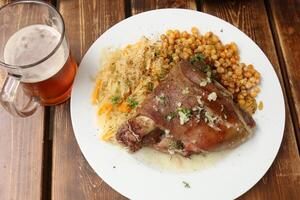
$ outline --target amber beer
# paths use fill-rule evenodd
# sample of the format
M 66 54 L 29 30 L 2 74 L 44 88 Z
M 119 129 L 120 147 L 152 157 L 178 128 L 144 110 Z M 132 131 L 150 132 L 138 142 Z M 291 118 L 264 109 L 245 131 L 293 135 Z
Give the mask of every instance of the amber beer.
M 70 96 L 73 82 L 77 69 L 77 65 L 73 58 L 71 57 L 68 45 L 65 36 L 63 39 L 60 33 L 52 27 L 45 25 L 31 25 L 21 29 L 12 35 L 6 44 L 4 52 L 4 57 L 7 62 L 12 63 L 16 65 L 21 64 L 28 64 L 38 62 L 35 66 L 22 69 L 21 78 L 22 76 L 21 82 L 26 93 L 38 99 L 41 105 L 53 105 L 61 103 L 68 99 Z
M 46 106 L 55 105 L 63 102 L 67 100 L 70 96 L 73 82 L 77 69 L 77 65 L 74 59 L 73 59 L 70 54 L 66 62 L 62 68 L 53 76 L 45 80 L 39 82 L 33 83 L 23 83 L 23 86 L 26 92 L 33 96 L 39 97 L 40 101 L 41 104 Z

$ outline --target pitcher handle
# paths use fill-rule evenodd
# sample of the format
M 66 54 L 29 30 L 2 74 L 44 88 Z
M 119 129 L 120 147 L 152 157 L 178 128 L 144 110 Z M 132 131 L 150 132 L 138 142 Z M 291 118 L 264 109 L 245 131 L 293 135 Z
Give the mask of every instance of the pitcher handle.
M 32 115 L 37 109 L 39 104 L 37 99 L 34 97 L 30 97 L 29 101 L 26 104 L 23 108 L 18 108 L 16 104 L 16 102 L 17 90 L 20 84 L 20 81 L 21 77 L 16 75 L 8 74 L 5 81 L 0 94 L 0 102 L 5 109 L 14 116 L 25 117 Z

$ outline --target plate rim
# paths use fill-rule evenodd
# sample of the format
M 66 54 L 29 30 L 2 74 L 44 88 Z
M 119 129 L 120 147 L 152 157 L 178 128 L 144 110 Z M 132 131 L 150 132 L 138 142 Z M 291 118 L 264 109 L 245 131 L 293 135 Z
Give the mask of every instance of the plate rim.
M 277 147 L 274 157 L 270 163 L 267 168 L 255 182 L 252 186 L 247 188 L 244 190 L 239 192 L 239 194 L 234 196 L 234 199 L 242 195 L 248 191 L 257 184 L 268 171 L 273 164 L 278 154 L 280 148 L 282 144 L 284 133 L 286 121 L 286 108 L 285 106 L 286 102 L 280 80 L 273 65 L 260 47 L 246 34 L 238 28 L 232 24 L 220 18 L 210 14 L 194 10 L 179 8 L 165 8 L 161 9 L 151 10 L 144 12 L 140 13 L 129 17 L 118 22 L 109 28 L 98 37 L 88 49 L 85 53 L 81 60 L 79 67 L 82 65 L 82 61 L 85 61 L 86 55 L 90 53 L 94 47 L 96 42 L 104 35 L 108 34 L 114 27 L 118 26 L 122 23 L 126 23 L 134 18 L 151 13 L 163 12 L 168 11 L 172 12 L 173 11 L 189 12 L 194 13 L 205 15 L 228 25 L 250 40 L 259 51 L 260 54 L 265 57 L 265 58 L 270 64 L 275 74 L 276 79 L 279 84 L 279 88 L 280 96 L 283 104 L 283 122 L 281 125 L 281 135 L 280 142 Z M 90 163 L 86 157 L 85 153 L 82 151 L 82 147 L 78 139 L 79 138 L 76 132 L 74 127 L 73 110 L 72 108 L 74 104 L 73 92 L 74 90 L 72 89 L 70 108 L 71 120 L 74 133 L 77 142 L 79 146 L 81 152 L 84 158 L 96 174 L 112 188 L 117 192 L 124 196 L 128 198 L 133 198 L 126 192 L 120 192 L 120 190 L 100 175 L 94 167 Z M 76 75 L 74 83 L 75 83 L 77 75 Z

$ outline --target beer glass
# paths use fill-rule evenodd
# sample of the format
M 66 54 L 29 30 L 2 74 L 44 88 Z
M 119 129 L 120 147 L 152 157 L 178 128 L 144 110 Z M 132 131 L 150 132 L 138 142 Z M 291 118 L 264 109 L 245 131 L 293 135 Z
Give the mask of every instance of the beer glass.
M 0 9 L 0 65 L 7 73 L 0 95 L 0 101 L 3 107 L 9 112 L 14 115 L 24 117 L 33 114 L 39 105 L 57 105 L 67 100 L 70 96 L 73 82 L 77 69 L 77 65 L 71 56 L 68 42 L 66 36 L 64 22 L 62 17 L 58 11 L 51 5 L 45 2 L 33 0 L 21 0 L 6 5 Z M 22 89 L 28 98 L 26 102 L 19 97 L 20 89 Z M 20 107 L 20 98 L 24 104 Z

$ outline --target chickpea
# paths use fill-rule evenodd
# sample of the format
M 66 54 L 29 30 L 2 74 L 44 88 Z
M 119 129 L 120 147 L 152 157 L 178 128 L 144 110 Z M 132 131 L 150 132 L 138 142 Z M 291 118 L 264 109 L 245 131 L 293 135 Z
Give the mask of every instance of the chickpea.
M 233 56 L 232 58 L 231 56 L 230 61 L 232 64 L 236 64 L 237 62 L 237 61 Z
M 218 56 L 214 54 L 215 55 L 213 55 L 210 57 L 214 60 L 217 60 L 218 58 Z
M 250 72 L 246 72 L 244 75 L 245 77 L 250 78 L 251 77 L 251 73 Z
M 169 44 L 173 44 L 172 45 L 174 44 L 174 38 L 170 37 L 168 39 Z
M 235 73 L 235 74 L 239 76 L 242 75 L 242 70 L 240 68 L 236 68 Z
M 180 54 L 181 52 L 182 51 L 178 48 L 175 48 L 175 52 L 176 54 Z
M 218 36 L 213 34 L 212 32 L 208 32 L 203 35 L 200 34 L 198 28 L 192 26 L 190 33 L 186 31 L 172 30 L 167 30 L 166 33 L 160 36 L 161 42 L 159 46 L 161 59 L 162 57 L 165 63 L 170 65 L 165 65 L 167 66 L 174 65 L 181 60 L 186 60 L 197 53 L 201 53 L 205 55 L 209 61 L 213 63 L 213 71 L 220 79 L 219 81 L 227 88 L 229 92 L 233 94 L 239 105 L 244 109 L 250 113 L 254 112 L 256 108 L 255 98 L 261 90 L 257 85 L 260 83 L 260 73 L 256 71 L 252 64 L 247 65 L 244 63 L 240 63 L 240 59 L 237 45 L 233 42 L 228 44 L 224 44 L 219 40 Z
M 258 94 L 254 91 L 251 91 L 250 94 L 251 97 L 255 98 L 257 95 Z
M 179 30 L 175 30 L 174 33 L 174 35 L 176 39 L 180 37 L 180 31 Z
M 188 38 L 188 33 L 185 31 L 184 31 L 181 33 L 181 37 L 186 38 Z
M 226 54 L 227 57 L 230 58 L 231 58 L 233 53 L 230 49 Z
M 210 37 L 211 37 L 212 33 L 213 32 L 207 32 L 204 36 L 206 39 Z
M 229 89 L 228 87 L 228 91 L 232 94 L 234 94 L 234 89 L 230 87 Z
M 160 37 L 161 40 L 164 41 L 166 40 L 166 35 L 162 34 Z
M 200 34 L 199 33 L 199 32 L 198 28 L 194 27 L 192 27 L 191 30 L 192 33 L 196 35 Z
M 217 70 L 218 74 L 219 72 L 220 74 L 225 72 L 224 68 L 220 67 L 218 67 Z
M 226 57 L 226 53 L 225 52 L 221 52 L 220 55 L 223 59 Z
M 174 33 L 173 32 L 172 30 L 171 30 L 167 30 L 166 35 L 169 36 Z
M 219 61 L 216 60 L 214 64 L 217 68 L 218 67 L 221 65 Z

